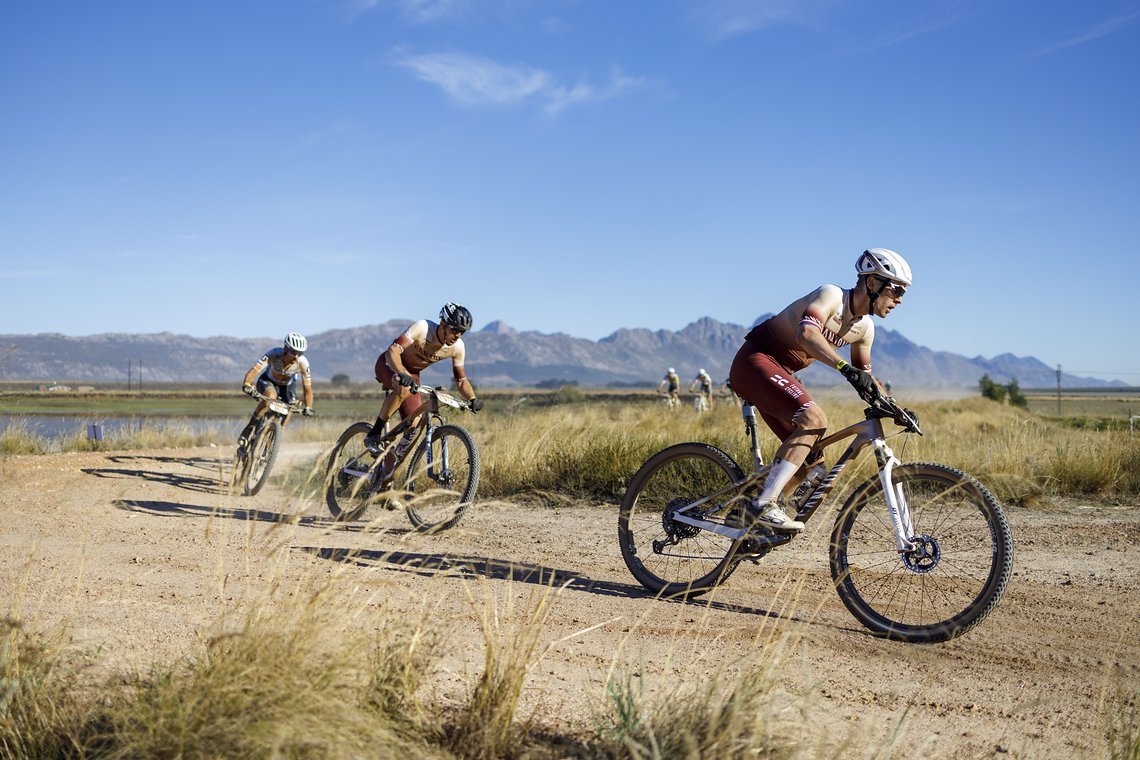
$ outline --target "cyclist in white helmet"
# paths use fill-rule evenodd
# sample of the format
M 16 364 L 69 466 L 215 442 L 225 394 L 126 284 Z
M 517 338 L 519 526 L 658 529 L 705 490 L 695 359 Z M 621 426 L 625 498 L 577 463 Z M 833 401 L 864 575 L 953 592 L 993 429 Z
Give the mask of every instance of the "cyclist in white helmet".
M 307 349 L 307 339 L 296 332 L 287 334 L 282 346 L 269 349 L 247 372 L 243 381 L 242 391 L 252 396 L 255 390 L 268 397 L 280 399 L 289 405 L 296 399 L 296 381 L 299 374 L 302 380 L 304 400 L 303 415 L 309 416 L 313 414 L 313 396 L 310 364 L 304 354 Z M 268 407 L 267 401 L 261 401 L 256 408 L 248 424 L 241 434 L 243 438 L 254 426 L 258 418 L 264 415 Z
M 680 382 L 680 378 L 676 371 L 673 367 L 669 367 L 665 375 L 657 387 L 657 393 L 662 394 L 667 389 L 667 397 L 671 399 L 674 403 L 679 403 L 680 398 L 679 394 Z
M 739 518 L 741 527 L 760 525 L 782 532 L 802 532 L 804 523 L 788 518 L 776 500 L 787 487 L 802 480 L 810 467 L 823 462 L 804 462 L 812 447 L 825 433 L 828 424 L 825 413 L 793 374 L 817 360 L 836 368 L 864 397 L 880 394 L 880 385 L 871 375 L 871 347 L 875 333 L 871 315 L 883 318 L 899 305 L 912 281 L 911 269 L 903 257 L 888 248 L 871 248 L 863 252 L 856 261 L 857 281 L 854 287 L 846 290 L 832 284 L 823 285 L 789 305 L 784 310 L 752 329 L 735 357 L 729 375 L 733 390 L 752 404 L 781 441 L 761 493 Z M 850 364 L 837 351 L 850 344 Z
M 690 384 L 689 392 L 692 392 L 699 387 L 699 393 L 705 397 L 709 409 L 711 409 L 713 398 L 712 391 L 713 381 L 711 377 L 704 368 L 700 368 L 696 376 Z

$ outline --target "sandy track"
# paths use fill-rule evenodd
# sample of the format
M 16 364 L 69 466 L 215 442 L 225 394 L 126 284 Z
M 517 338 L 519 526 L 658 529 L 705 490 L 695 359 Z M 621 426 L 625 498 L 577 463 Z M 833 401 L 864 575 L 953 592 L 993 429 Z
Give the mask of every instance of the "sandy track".
M 0 461 L 0 536 L 6 612 L 15 608 L 29 621 L 67 620 L 79 643 L 97 650 L 105 667 L 134 669 L 199 653 L 204 634 L 273 579 L 316 572 L 342 572 L 385 603 L 415 606 L 426 600 L 448 623 L 447 651 L 434 687 L 443 698 L 462 691 L 482 662 L 482 635 L 473 621 L 470 589 L 523 605 L 547 584 L 562 586 L 545 634 L 554 645 L 527 683 L 526 703 L 548 723 L 588 726 L 610 670 L 643 672 L 649 688 L 707 676 L 718 661 L 732 669 L 755 659 L 763 644 L 786 632 L 797 642 L 784 657 L 780 672 L 790 712 L 811 736 L 823 736 L 817 754 L 829 754 L 848 737 L 867 751 L 891 741 L 899 757 L 1042 757 L 1097 756 L 1103 748 L 1102 694 L 1140 680 L 1140 519 L 1134 505 L 1076 501 L 1044 509 L 1007 509 L 1016 544 L 1015 576 L 1000 606 L 977 630 L 948 644 L 920 647 L 870 637 L 847 612 L 830 586 L 825 549 L 828 519 L 817 519 L 805 536 L 754 566 L 746 565 L 718 592 L 691 603 L 660 602 L 647 596 L 625 569 L 615 542 L 616 506 L 587 504 L 539 509 L 507 504 L 480 506 L 455 529 L 439 536 L 418 536 L 400 513 L 381 515 L 379 533 L 330 522 L 322 506 L 293 503 L 275 486 L 250 499 L 220 494 L 217 480 L 230 452 L 205 449 L 15 457 Z M 318 447 L 286 444 L 283 457 L 313 457 Z M 295 525 L 280 525 L 281 514 L 299 514 Z

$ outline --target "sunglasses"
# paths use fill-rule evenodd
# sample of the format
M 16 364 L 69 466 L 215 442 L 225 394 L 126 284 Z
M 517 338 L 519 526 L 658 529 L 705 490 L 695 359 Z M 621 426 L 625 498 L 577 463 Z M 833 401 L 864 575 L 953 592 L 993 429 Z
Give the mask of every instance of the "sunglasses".
M 881 294 L 885 292 L 887 293 L 896 299 L 901 299 L 906 294 L 907 290 L 905 286 L 884 280 L 883 285 L 878 292 Z
M 295 356 L 303 356 L 305 352 L 301 351 L 299 352 L 287 347 L 283 350 L 285 354 Z

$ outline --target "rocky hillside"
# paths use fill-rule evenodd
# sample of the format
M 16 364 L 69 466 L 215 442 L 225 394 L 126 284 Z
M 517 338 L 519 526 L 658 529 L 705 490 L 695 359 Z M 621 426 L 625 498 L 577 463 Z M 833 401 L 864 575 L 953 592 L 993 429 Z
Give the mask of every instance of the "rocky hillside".
M 656 385 L 669 365 L 677 369 L 686 385 L 702 366 L 719 382 L 726 378 L 730 362 L 749 328 L 704 317 L 678 331 L 622 328 L 599 341 L 516 329 L 497 321 L 467 335 L 469 376 L 485 386 L 527 386 L 554 380 L 576 381 L 585 386 L 620 384 Z M 136 374 L 141 361 L 144 382 L 239 382 L 244 373 L 265 350 L 279 343 L 280 338 L 195 337 L 162 333 L 154 334 L 106 334 L 78 337 L 50 334 L 0 336 L 0 380 L 75 382 L 126 382 L 129 363 Z M 983 373 L 1004 384 L 1015 376 L 1023 387 L 1055 387 L 1056 371 L 1035 358 L 1005 354 L 992 358 L 963 356 L 919 346 L 897 332 L 876 325 L 875 374 L 899 387 L 975 388 Z M 327 380 L 336 374 L 346 374 L 354 381 L 372 380 L 375 358 L 410 321 L 398 318 L 378 325 L 332 330 L 307 336 L 316 380 Z M 808 382 L 823 384 L 839 383 L 838 373 L 814 365 L 803 373 Z M 1064 375 L 1065 387 L 1091 387 L 1112 385 L 1104 380 Z M 446 383 L 451 374 L 443 367 L 434 367 L 424 378 Z

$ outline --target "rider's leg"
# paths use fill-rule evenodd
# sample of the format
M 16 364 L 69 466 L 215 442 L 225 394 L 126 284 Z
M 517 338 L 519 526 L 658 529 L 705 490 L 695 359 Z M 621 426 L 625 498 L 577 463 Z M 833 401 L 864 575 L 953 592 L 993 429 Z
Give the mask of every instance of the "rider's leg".
M 774 502 L 796 477 L 816 442 L 822 437 L 827 427 L 827 417 L 819 405 L 812 403 L 799 411 L 794 418 L 795 427 L 778 448 L 764 486 L 757 500 L 760 503 Z M 802 480 L 802 473 L 796 481 Z

